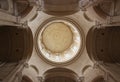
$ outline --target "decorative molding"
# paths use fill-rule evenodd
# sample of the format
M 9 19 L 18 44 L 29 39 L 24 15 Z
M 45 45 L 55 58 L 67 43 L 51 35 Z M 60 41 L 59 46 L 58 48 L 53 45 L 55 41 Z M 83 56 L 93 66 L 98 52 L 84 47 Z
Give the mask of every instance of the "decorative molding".
M 103 65 L 103 61 L 96 61 L 98 62 L 94 62 L 93 69 L 97 69 L 101 66 L 99 65 Z
M 29 64 L 28 63 L 24 63 L 24 66 L 25 68 L 29 68 Z
M 78 78 L 78 82 L 84 82 L 85 77 L 83 76 L 82 76 Z
M 50 18 L 46 20 L 41 24 L 37 30 L 35 37 L 34 41 L 35 39 L 35 48 L 38 54 L 43 60 L 49 64 L 54 65 L 59 65 L 57 66 L 63 65 L 61 66 L 66 65 L 67 65 L 73 62 L 75 62 L 75 60 L 79 58 L 81 53 L 83 52 L 85 44 L 84 45 L 85 40 L 85 36 L 83 31 L 82 28 L 81 26 L 80 28 L 80 26 L 77 22 L 70 18 L 66 17 L 59 17 L 61 18 L 57 17 L 54 17 Z M 49 21 L 54 21 L 55 20 L 64 20 L 69 22 L 76 26 L 79 32 L 80 32 L 81 38 L 81 48 L 78 53 L 78 55 L 77 55 L 69 61 L 61 63 L 52 62 L 43 57 L 41 51 L 39 49 L 38 40 L 38 36 L 41 29 L 41 26 L 42 28 L 45 24 L 51 22 Z
M 56 77 L 60 78 L 58 77 L 61 76 L 59 77 L 63 76 L 61 77 L 66 77 L 71 79 L 75 81 L 75 82 L 79 82 L 77 81 L 82 80 L 83 76 L 79 77 L 78 74 L 77 74 L 73 71 L 69 69 L 65 68 L 61 68 L 57 67 L 59 68 L 55 68 L 47 70 L 43 75 L 44 79 L 45 80 Z M 81 79 L 80 80 L 80 78 L 81 78 Z
M 37 77 L 39 82 L 44 82 L 44 78 L 41 76 L 39 76 Z
M 16 74 L 18 78 L 18 82 L 21 82 L 22 80 L 22 72 L 20 71 L 18 72 L 16 73 L 18 74 Z

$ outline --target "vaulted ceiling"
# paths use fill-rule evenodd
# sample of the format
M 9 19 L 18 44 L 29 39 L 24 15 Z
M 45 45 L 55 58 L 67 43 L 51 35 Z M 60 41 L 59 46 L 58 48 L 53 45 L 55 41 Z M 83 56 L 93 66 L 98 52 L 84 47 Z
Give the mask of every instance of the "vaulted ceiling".
M 119 46 L 120 38 L 119 39 L 120 31 L 120 1 L 118 0 L 60 0 L 0 0 L 0 81 L 3 82 L 44 82 L 42 81 L 49 82 L 103 82 L 107 81 L 112 82 L 120 82 L 120 69 L 119 71 L 120 65 L 120 44 Z

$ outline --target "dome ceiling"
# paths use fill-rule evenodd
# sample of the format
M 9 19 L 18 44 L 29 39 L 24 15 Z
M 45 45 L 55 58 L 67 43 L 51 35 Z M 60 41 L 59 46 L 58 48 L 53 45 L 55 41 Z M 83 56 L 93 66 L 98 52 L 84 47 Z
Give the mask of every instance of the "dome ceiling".
M 54 53 L 57 53 L 62 52 L 68 49 L 71 45 L 73 41 L 73 35 L 71 34 L 73 34 L 70 28 L 70 27 L 65 24 L 61 22 L 53 22 L 53 23 L 47 26 L 45 30 L 44 30 L 42 35 L 43 41 L 43 43 L 47 49 Z
M 38 49 L 44 58 L 48 60 L 55 63 L 63 63 L 69 61 L 75 57 L 76 57 L 76 56 L 79 52 L 80 49 L 81 51 L 82 43 L 82 37 L 80 31 L 77 26 L 73 23 L 69 22 L 69 20 L 62 20 L 61 18 L 61 20 L 56 18 L 56 19 L 50 21 L 43 25 L 44 26 L 38 27 L 43 29 L 40 29 L 37 36 L 37 41 Z M 48 20 L 50 20 L 49 18 Z
M 4 79 L 12 69 L 10 69 L 13 65 L 15 69 L 20 63 L 23 67 L 20 68 L 20 73 L 18 70 L 13 79 L 16 81 L 12 81 L 10 77 L 11 82 L 17 82 L 19 79 L 24 82 L 28 81 L 39 82 L 45 81 L 46 82 L 76 82 L 76 81 L 83 82 L 81 81 L 90 82 L 99 82 L 106 80 L 109 82 L 116 82 L 108 80 L 116 78 L 115 79 L 119 77 L 120 71 L 116 70 L 113 73 L 106 69 L 108 68 L 103 69 L 105 64 L 109 68 L 110 64 L 112 69 L 113 62 L 116 67 L 116 69 L 120 62 L 119 52 L 120 50 L 118 42 L 120 42 L 119 35 L 120 35 L 119 28 L 120 24 L 116 24 L 116 22 L 109 23 L 108 16 L 110 19 L 110 21 L 114 19 L 119 23 L 120 19 L 120 12 L 119 7 L 120 1 L 118 0 L 61 0 L 0 0 L 0 37 L 1 35 L 0 44 L 0 62 L 0 67 L 4 66 L 0 70 L 0 81 L 7 82 L 8 79 Z M 67 71 L 55 70 L 55 73 L 53 70 L 49 73 L 45 73 L 46 71 L 56 67 L 61 67 L 69 69 L 74 72 Z M 96 78 L 97 76 L 101 75 L 102 73 L 102 77 Z M 16 63 L 15 65 L 10 63 Z M 89 66 L 91 70 L 88 70 Z M 2 73 L 6 75 L 4 77 Z M 106 79 L 108 76 L 110 79 Z M 97 72 L 95 71 L 97 68 Z M 30 61 L 23 61 L 28 60 Z M 86 42 L 85 40 L 86 37 Z M 86 44 L 86 49 L 85 47 Z M 20 74 L 20 79 L 19 76 Z

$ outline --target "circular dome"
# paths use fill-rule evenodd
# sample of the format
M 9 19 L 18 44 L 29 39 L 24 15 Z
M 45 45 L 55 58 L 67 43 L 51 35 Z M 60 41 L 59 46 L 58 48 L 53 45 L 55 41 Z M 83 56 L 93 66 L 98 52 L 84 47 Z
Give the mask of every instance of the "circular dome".
M 44 31 L 43 32 L 43 37 L 42 35 L 43 41 L 43 43 L 47 49 L 48 49 L 52 52 L 56 52 L 57 53 L 62 52 L 69 48 L 71 44 L 73 41 L 72 42 L 73 38 L 72 32 L 70 28 L 70 27 L 65 24 L 61 22 L 53 22 L 52 24 L 48 25 Z
M 69 61 L 76 57 L 79 52 L 80 51 L 82 47 L 81 48 L 82 44 L 82 38 L 78 25 L 74 24 L 75 23 L 68 20 L 59 19 L 55 19 L 53 20 L 49 20 L 46 22 L 45 20 L 44 24 L 41 25 L 39 31 L 38 29 L 37 40 L 37 48 L 39 52 L 39 53 L 43 58 L 48 60 L 49 61 L 53 63 L 64 63 Z

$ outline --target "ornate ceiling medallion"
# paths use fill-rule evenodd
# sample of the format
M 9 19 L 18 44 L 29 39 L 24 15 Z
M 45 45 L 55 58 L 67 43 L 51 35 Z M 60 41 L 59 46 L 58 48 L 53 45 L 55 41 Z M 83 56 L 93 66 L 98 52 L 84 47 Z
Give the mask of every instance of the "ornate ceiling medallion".
M 38 29 L 37 40 L 37 50 L 38 50 L 40 55 L 45 59 L 50 62 L 59 64 L 67 62 L 71 60 L 76 57 L 80 50 L 81 50 L 82 44 L 82 37 L 78 26 L 79 26 L 68 20 L 60 19 L 52 19 L 54 20 L 49 20 L 45 21 L 42 25 L 41 23 L 40 29 Z

